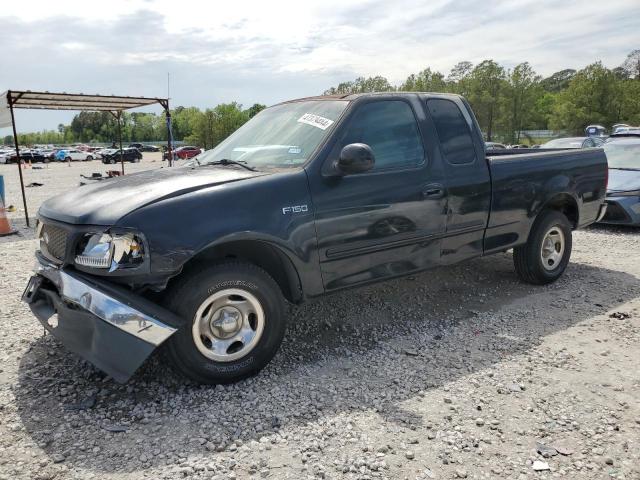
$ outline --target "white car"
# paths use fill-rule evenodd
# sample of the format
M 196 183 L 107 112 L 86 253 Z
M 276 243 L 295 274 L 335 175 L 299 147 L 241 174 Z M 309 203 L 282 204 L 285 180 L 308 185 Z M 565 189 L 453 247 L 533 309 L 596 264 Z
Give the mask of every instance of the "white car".
M 91 152 L 87 152 L 76 149 L 66 149 L 65 154 L 64 160 L 67 161 L 71 160 L 72 161 L 89 161 L 95 159 L 95 155 Z
M 13 150 L 0 150 L 0 164 L 4 164 L 8 163 L 8 159 L 14 155 L 15 155 L 15 151 Z

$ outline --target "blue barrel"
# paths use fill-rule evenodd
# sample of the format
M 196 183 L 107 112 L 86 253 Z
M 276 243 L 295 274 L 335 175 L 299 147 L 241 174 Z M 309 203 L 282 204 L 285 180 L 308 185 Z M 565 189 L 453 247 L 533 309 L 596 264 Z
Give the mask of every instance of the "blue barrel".
M 2 200 L 2 205 L 6 207 L 5 197 L 4 180 L 3 175 L 0 175 L 0 197 Z

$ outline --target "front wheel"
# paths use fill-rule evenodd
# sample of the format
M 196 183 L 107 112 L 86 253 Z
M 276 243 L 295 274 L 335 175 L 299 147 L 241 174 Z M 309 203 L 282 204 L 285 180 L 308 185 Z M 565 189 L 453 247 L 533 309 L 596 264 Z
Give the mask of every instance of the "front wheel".
M 92 161 L 93 159 L 94 158 L 90 155 L 86 157 L 86 161 Z
M 535 221 L 526 244 L 515 248 L 513 255 L 515 269 L 520 278 L 528 283 L 540 285 L 553 282 L 561 276 L 568 265 L 572 248 L 572 228 L 566 216 L 560 212 L 550 210 L 542 213 Z
M 189 274 L 170 289 L 166 302 L 167 307 L 184 319 L 184 325 L 168 340 L 166 350 L 170 360 L 179 373 L 199 383 L 217 384 L 234 382 L 255 374 L 268 364 L 281 344 L 286 326 L 284 299 L 279 286 L 265 271 L 253 264 L 233 261 L 220 264 Z

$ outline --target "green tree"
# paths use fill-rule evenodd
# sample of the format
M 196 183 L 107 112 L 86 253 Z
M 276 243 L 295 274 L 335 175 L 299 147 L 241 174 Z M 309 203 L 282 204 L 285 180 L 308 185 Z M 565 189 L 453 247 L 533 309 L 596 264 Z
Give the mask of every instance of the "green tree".
M 249 118 L 247 112 L 243 111 L 241 105 L 236 102 L 225 104 L 220 104 L 215 107 L 214 110 L 216 117 L 216 121 L 214 129 L 213 143 L 212 147 L 218 144 L 246 122 Z
M 266 105 L 256 103 L 246 110 L 246 114 L 248 115 L 248 118 L 251 118 L 261 111 L 266 108 Z
M 537 99 L 541 96 L 540 78 L 527 61 L 516 66 L 513 70 L 508 73 L 504 91 L 505 108 L 504 117 L 510 143 L 520 143 L 520 133 L 524 127 L 531 126 Z
M 485 60 L 472 69 L 468 79 L 468 99 L 472 106 L 476 114 L 479 123 L 482 130 L 486 131 L 486 136 L 488 141 L 492 141 L 497 115 L 498 117 L 501 95 L 505 86 L 505 69 L 492 60 Z
M 619 117 L 616 122 L 622 122 L 633 125 L 640 125 L 640 81 L 634 80 L 626 80 L 620 83 L 621 91 L 621 102 L 622 106 Z
M 473 64 L 467 61 L 463 61 L 456 64 L 451 70 L 446 80 L 449 85 L 450 91 L 468 97 L 469 95 L 469 78 L 473 68 Z
M 541 86 L 545 91 L 550 92 L 556 93 L 566 89 L 573 78 L 576 74 L 576 70 L 572 69 L 565 69 L 554 73 L 550 76 L 546 78 L 541 81 Z
M 622 100 L 623 94 L 622 83 L 612 71 L 603 66 L 601 62 L 596 62 L 579 71 L 570 82 L 568 88 L 560 94 L 550 121 L 552 129 L 563 129 L 577 134 L 581 133 L 588 124 L 601 124 L 606 126 L 616 123 L 621 116 L 623 104 Z
M 390 91 L 394 91 L 395 89 L 385 77 L 379 76 L 373 77 L 359 77 L 352 81 L 340 83 L 337 87 L 332 87 L 329 89 L 324 91 L 324 95 L 346 94 L 359 93 L 381 92 Z
M 442 73 L 433 71 L 428 67 L 417 74 L 411 74 L 400 87 L 400 91 L 432 92 L 444 92 L 448 91 L 447 84 Z
M 640 49 L 636 49 L 629 53 L 627 57 L 621 66 L 627 74 L 629 78 L 640 80 Z

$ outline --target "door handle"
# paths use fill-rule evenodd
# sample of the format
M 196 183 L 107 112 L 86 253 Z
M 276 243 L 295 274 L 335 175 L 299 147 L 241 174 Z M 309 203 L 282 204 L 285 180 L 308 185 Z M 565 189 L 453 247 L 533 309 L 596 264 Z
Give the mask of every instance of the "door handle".
M 430 184 L 424 186 L 422 191 L 422 195 L 423 199 L 438 199 L 443 197 L 445 191 L 443 185 L 439 184 Z

